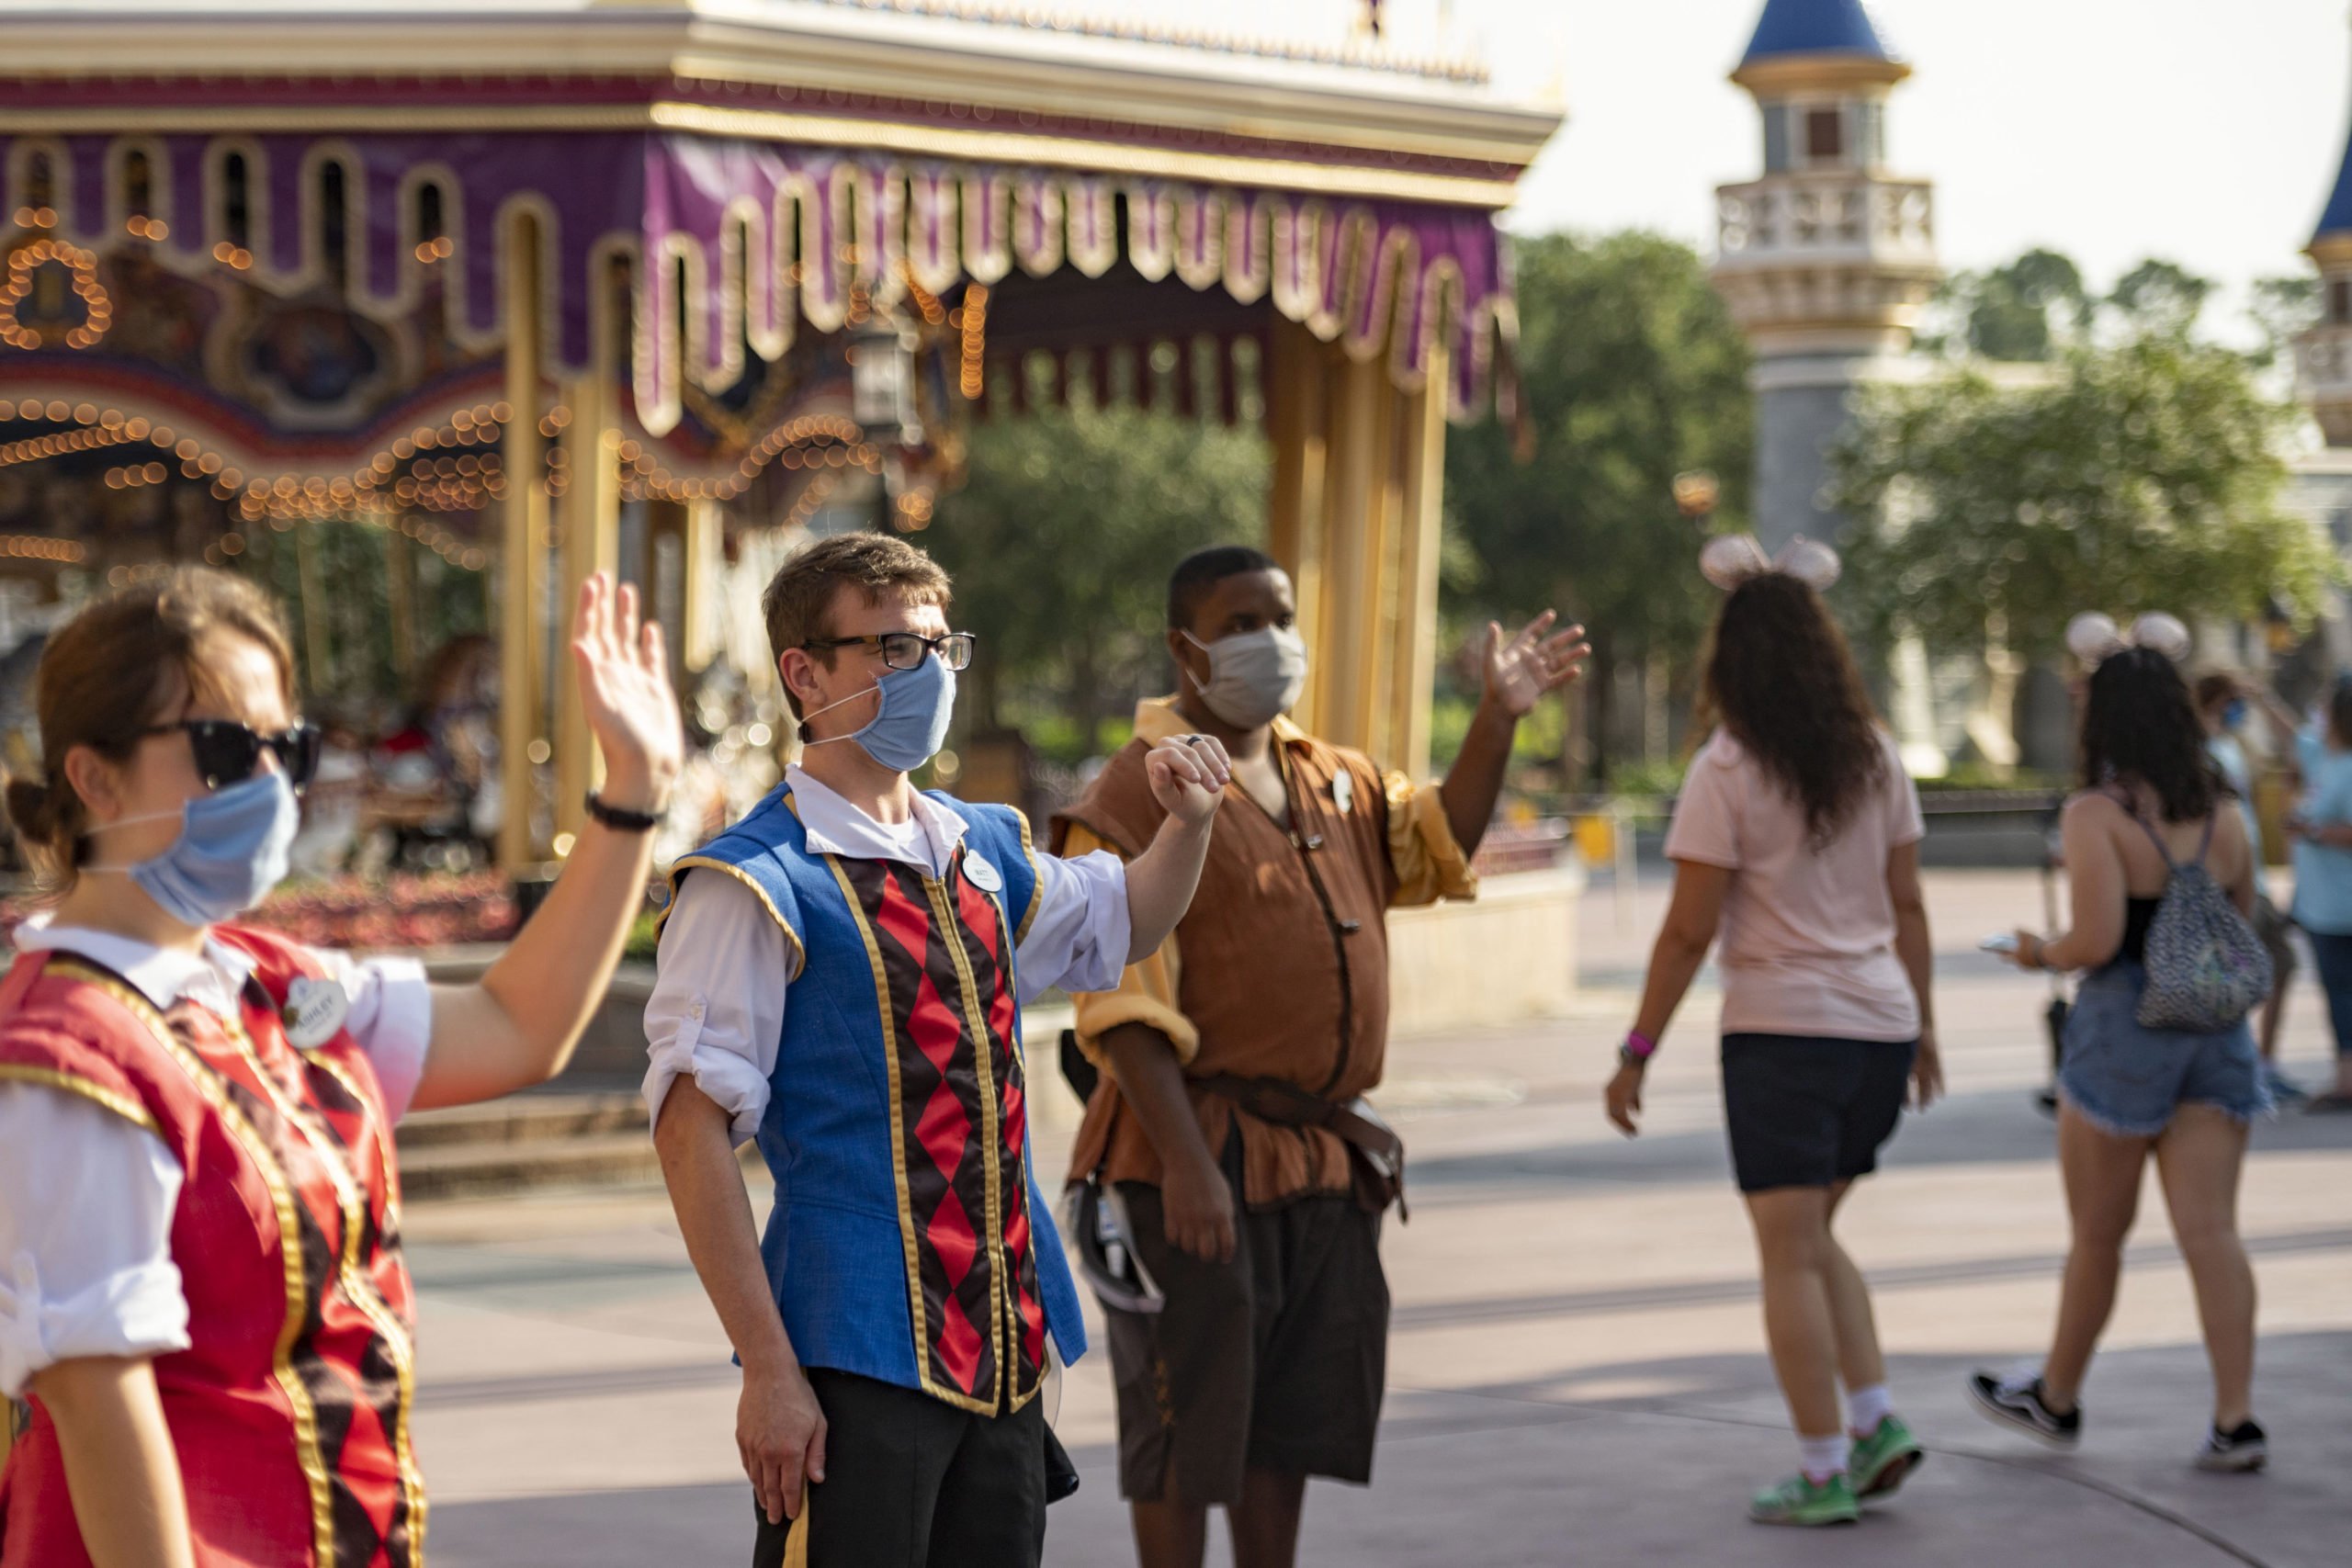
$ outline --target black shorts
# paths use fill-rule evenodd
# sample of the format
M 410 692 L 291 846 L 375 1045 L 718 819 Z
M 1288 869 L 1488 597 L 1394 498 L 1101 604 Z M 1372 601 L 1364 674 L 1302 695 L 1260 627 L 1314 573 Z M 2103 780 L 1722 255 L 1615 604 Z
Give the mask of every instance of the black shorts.
M 1158 1188 L 1122 1183 L 1136 1252 L 1167 1298 L 1159 1314 L 1105 1313 L 1117 1398 L 1122 1496 L 1133 1501 L 1230 1506 L 1239 1500 L 1246 1470 L 1259 1469 L 1369 1483 L 1384 1388 L 1389 1296 L 1378 1253 L 1380 1219 L 1350 1197 L 1312 1195 L 1253 1213 L 1242 1205 L 1238 1139 L 1226 1162 L 1238 1217 L 1236 1255 L 1229 1263 L 1204 1262 L 1168 1243 Z
M 1727 1034 L 1722 1041 L 1722 1071 L 1729 1142 L 1738 1186 L 1745 1193 L 1795 1187 L 1826 1187 L 1868 1174 L 1901 1117 L 1917 1043 L 1760 1034 Z

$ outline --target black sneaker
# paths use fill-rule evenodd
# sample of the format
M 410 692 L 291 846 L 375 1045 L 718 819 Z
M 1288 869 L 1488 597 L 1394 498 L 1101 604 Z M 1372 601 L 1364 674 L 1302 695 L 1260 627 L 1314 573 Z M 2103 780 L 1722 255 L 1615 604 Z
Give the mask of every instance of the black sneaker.
M 2261 1470 L 2267 1464 L 2267 1435 L 2260 1426 L 2249 1418 L 2226 1434 L 2216 1426 L 2210 1433 L 2194 1459 L 2197 1469 L 2219 1472 L 2247 1472 Z
M 2081 1425 L 2080 1406 L 2060 1416 L 2046 1404 L 2041 1377 L 2004 1379 L 1980 1371 L 1970 1378 L 1969 1392 L 1978 1411 L 1995 1424 L 2018 1430 L 2053 1448 L 2071 1451 L 2079 1442 Z

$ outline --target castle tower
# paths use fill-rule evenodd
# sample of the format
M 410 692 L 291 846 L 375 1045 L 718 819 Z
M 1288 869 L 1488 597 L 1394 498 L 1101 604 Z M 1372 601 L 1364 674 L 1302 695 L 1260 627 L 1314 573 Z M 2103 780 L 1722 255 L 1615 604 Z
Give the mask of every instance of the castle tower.
M 1793 536 L 1833 536 L 1838 523 L 1821 509 L 1826 447 L 1844 427 L 1853 389 L 1873 380 L 1911 378 L 1917 367 L 1906 358 L 1918 310 L 1938 283 L 1929 183 L 1894 176 L 1885 166 L 1885 110 L 1892 90 L 1912 72 L 1888 50 L 1860 0 L 1769 0 L 1746 53 L 1730 79 L 1755 96 L 1763 126 L 1763 175 L 1757 180 L 1719 187 L 1719 251 L 1712 279 L 1754 347 L 1757 409 L 1754 508 L 1758 533 L 1770 549 Z
M 2300 337 L 2298 365 L 2303 396 L 2331 447 L 2352 447 L 2352 146 L 2348 146 L 2338 177 L 2307 251 L 2321 274 L 2320 321 Z

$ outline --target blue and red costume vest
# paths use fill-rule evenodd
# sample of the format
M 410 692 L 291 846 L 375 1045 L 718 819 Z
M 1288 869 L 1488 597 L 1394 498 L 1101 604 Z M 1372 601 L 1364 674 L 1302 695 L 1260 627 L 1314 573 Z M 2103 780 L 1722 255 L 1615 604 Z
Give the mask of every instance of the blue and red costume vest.
M 766 1275 L 799 1360 L 924 1392 L 958 1407 L 989 1415 L 1020 1409 L 1040 1391 L 1049 1335 L 1067 1361 L 1085 1349 L 1078 1301 L 1047 1206 L 1032 1176 L 1015 956 L 1040 895 L 1026 824 L 1017 811 L 933 796 L 967 823 L 967 836 L 943 879 L 910 863 L 811 853 L 787 786 L 780 785 L 733 827 L 673 867 L 673 884 L 697 870 L 736 877 L 756 892 L 786 933 L 795 968 L 758 1144 L 775 1181 L 775 1204 L 762 1245 Z
M 268 1563 L 320 1568 L 415 1568 L 423 1560 L 426 1504 L 411 1445 L 414 1297 L 401 1255 L 390 1122 L 368 1057 L 346 1032 L 307 1052 L 290 1045 L 280 1016 L 294 980 L 322 977 L 311 955 L 271 934 L 215 927 L 214 937 L 255 961 L 234 1022 L 188 1002 L 162 1012 L 123 979 L 68 952 L 25 953 L 0 981 L 0 1080 L 38 1082 L 89 1099 L 159 1136 L 185 1173 L 169 1237 L 188 1307 L 189 1348 L 155 1357 L 153 1369 L 185 1486 L 198 1568 Z M 0 1562 L 6 1568 L 88 1568 L 53 1421 L 38 1399 L 0 1476 Z

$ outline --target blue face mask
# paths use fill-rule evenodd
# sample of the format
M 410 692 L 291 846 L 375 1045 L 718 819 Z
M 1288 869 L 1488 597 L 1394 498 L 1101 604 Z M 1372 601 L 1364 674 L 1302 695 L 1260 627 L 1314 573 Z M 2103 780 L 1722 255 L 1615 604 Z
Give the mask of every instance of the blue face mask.
M 180 835 L 164 853 L 129 866 L 92 866 L 84 869 L 94 874 L 126 874 L 172 918 L 189 927 L 204 927 L 231 919 L 256 906 L 288 874 L 290 847 L 300 825 L 300 807 L 286 774 L 271 770 L 189 801 L 180 813 L 153 813 L 122 819 L 96 830 L 103 832 L 137 823 L 179 817 L 184 823 Z
M 935 654 L 929 654 L 915 670 L 886 671 L 873 690 L 880 693 L 878 712 L 866 725 L 851 734 L 805 743 L 810 747 L 843 740 L 855 740 L 876 762 L 898 773 L 910 773 L 935 756 L 944 742 L 952 718 L 956 677 Z M 804 723 L 831 710 L 867 698 L 872 693 L 862 692 L 807 714 Z

